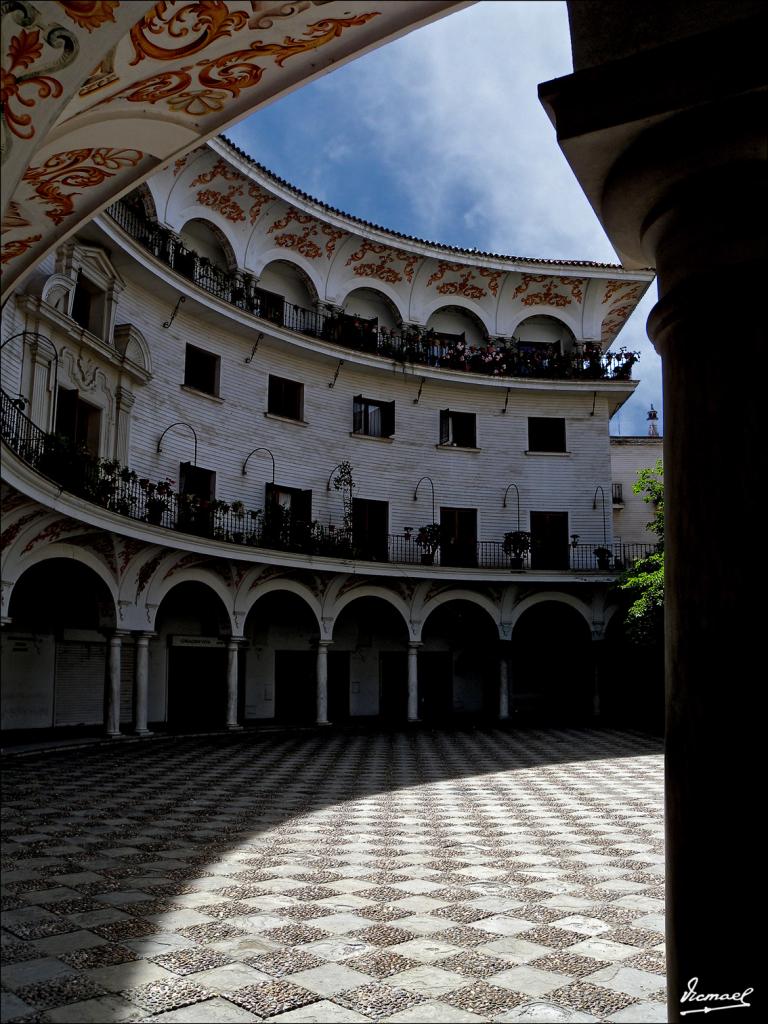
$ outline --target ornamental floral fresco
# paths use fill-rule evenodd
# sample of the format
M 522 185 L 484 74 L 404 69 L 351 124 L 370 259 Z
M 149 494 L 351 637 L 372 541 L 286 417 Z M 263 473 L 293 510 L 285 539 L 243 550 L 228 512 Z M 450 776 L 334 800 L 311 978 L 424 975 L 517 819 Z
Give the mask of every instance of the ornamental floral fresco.
M 280 247 L 295 251 L 306 258 L 311 259 L 321 258 L 324 249 L 327 259 L 331 259 L 338 241 L 347 234 L 344 230 L 323 223 L 291 206 L 286 213 L 274 221 L 267 230 L 267 235 L 273 235 L 275 244 Z M 285 231 L 290 225 L 297 225 L 297 231 Z
M 439 294 L 446 295 L 459 295 L 476 300 L 486 297 L 489 290 L 493 296 L 497 296 L 500 279 L 503 275 L 503 271 L 484 268 L 473 269 L 457 263 L 440 262 L 437 269 L 430 277 L 427 282 L 427 287 L 437 282 L 442 281 L 436 289 Z M 478 278 L 487 278 L 488 290 L 477 283 Z M 443 279 L 447 273 L 458 275 L 454 280 L 443 281 Z
M 623 281 L 610 281 L 606 290 L 606 294 L 603 299 L 603 304 L 608 303 L 613 296 L 614 301 L 603 320 L 601 332 L 601 341 L 605 344 L 610 343 L 616 336 L 628 317 L 646 290 L 647 284 Z
M 352 266 L 353 273 L 357 276 L 377 279 L 392 284 L 401 283 L 404 279 L 410 284 L 413 280 L 416 265 L 422 258 L 417 254 L 409 253 L 364 239 L 356 250 L 347 259 L 346 266 Z M 376 262 L 362 262 L 367 255 L 380 257 Z M 397 263 L 403 264 L 399 268 L 392 265 Z
M 520 283 L 511 297 L 515 300 L 521 296 L 520 302 L 525 306 L 547 305 L 562 308 L 574 302 L 579 303 L 583 301 L 584 278 L 554 277 L 546 275 L 522 274 Z
M 222 159 L 218 157 L 213 166 L 197 175 L 192 181 L 190 187 L 211 183 L 218 177 L 233 184 L 224 192 L 217 189 L 199 189 L 196 194 L 197 201 L 203 205 L 216 209 L 233 224 L 248 219 L 251 225 L 255 223 L 265 205 L 274 198 L 230 166 Z M 237 200 L 245 197 L 246 193 L 250 201 L 247 216 L 243 207 Z

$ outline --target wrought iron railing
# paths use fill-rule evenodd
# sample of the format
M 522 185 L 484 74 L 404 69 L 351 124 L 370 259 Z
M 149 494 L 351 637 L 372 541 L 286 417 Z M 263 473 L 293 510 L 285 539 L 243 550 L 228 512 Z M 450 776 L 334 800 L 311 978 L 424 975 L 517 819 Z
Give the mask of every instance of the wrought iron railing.
M 0 412 L 0 430 L 4 442 L 24 461 L 66 491 L 120 515 L 171 530 L 237 545 L 331 557 L 341 560 L 383 562 L 404 565 L 432 565 L 447 568 L 490 568 L 510 571 L 527 570 L 617 571 L 656 550 L 656 545 L 615 543 L 601 548 L 586 543 L 555 551 L 536 547 L 516 561 L 504 549 L 503 542 L 485 541 L 440 545 L 433 551 L 418 544 L 411 531 L 383 536 L 361 536 L 346 528 L 293 520 L 278 508 L 270 514 L 259 510 L 248 511 L 241 502 L 207 501 L 173 491 L 171 480 L 154 483 L 114 461 L 99 459 L 77 448 L 68 439 L 43 432 L 23 411 L 19 403 L 3 391 Z
M 307 336 L 322 339 L 352 350 L 378 355 L 405 364 L 423 365 L 502 377 L 549 379 L 628 380 L 639 353 L 622 350 L 603 354 L 598 346 L 589 345 L 580 350 L 562 354 L 553 346 L 538 346 L 534 349 L 521 348 L 511 339 L 481 347 L 468 346 L 463 339 L 442 337 L 433 331 L 408 327 L 398 330 L 379 326 L 377 321 L 335 312 L 328 313 L 302 307 L 283 300 L 276 305 L 276 297 L 259 289 L 255 278 L 246 272 L 223 269 L 186 247 L 177 235 L 150 220 L 135 207 L 122 200 L 108 208 L 109 215 L 127 234 L 161 261 L 208 293 L 253 315 Z

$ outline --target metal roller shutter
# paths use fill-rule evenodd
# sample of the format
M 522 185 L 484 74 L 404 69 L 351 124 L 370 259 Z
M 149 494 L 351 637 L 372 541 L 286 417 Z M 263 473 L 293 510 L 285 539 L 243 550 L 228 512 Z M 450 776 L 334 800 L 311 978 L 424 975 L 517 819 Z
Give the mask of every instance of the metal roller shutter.
M 56 652 L 54 725 L 89 725 L 103 723 L 106 661 L 106 646 L 105 642 L 64 640 L 58 642 Z
M 135 655 L 135 647 L 132 638 L 124 637 L 121 646 L 121 684 L 120 717 L 121 723 L 131 723 L 133 719 L 133 690 Z

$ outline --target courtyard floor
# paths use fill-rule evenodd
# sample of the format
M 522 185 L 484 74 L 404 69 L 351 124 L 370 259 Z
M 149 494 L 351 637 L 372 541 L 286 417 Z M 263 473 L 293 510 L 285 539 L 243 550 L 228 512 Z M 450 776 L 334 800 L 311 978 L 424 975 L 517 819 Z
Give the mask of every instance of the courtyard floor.
M 351 1021 L 665 1021 L 661 741 L 637 734 L 607 731 L 487 730 L 353 734 L 248 735 L 154 740 L 6 758 L 4 769 L 3 1021 Z

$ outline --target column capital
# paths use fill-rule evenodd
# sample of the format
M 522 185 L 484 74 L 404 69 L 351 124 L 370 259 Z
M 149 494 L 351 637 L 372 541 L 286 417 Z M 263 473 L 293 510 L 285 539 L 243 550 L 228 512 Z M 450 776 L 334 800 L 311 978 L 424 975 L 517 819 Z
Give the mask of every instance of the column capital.
M 317 643 L 318 648 L 326 648 L 334 644 L 334 640 L 323 639 L 319 639 Z
M 417 649 L 423 646 L 423 641 L 409 640 L 408 643 L 408 647 L 411 649 Z

